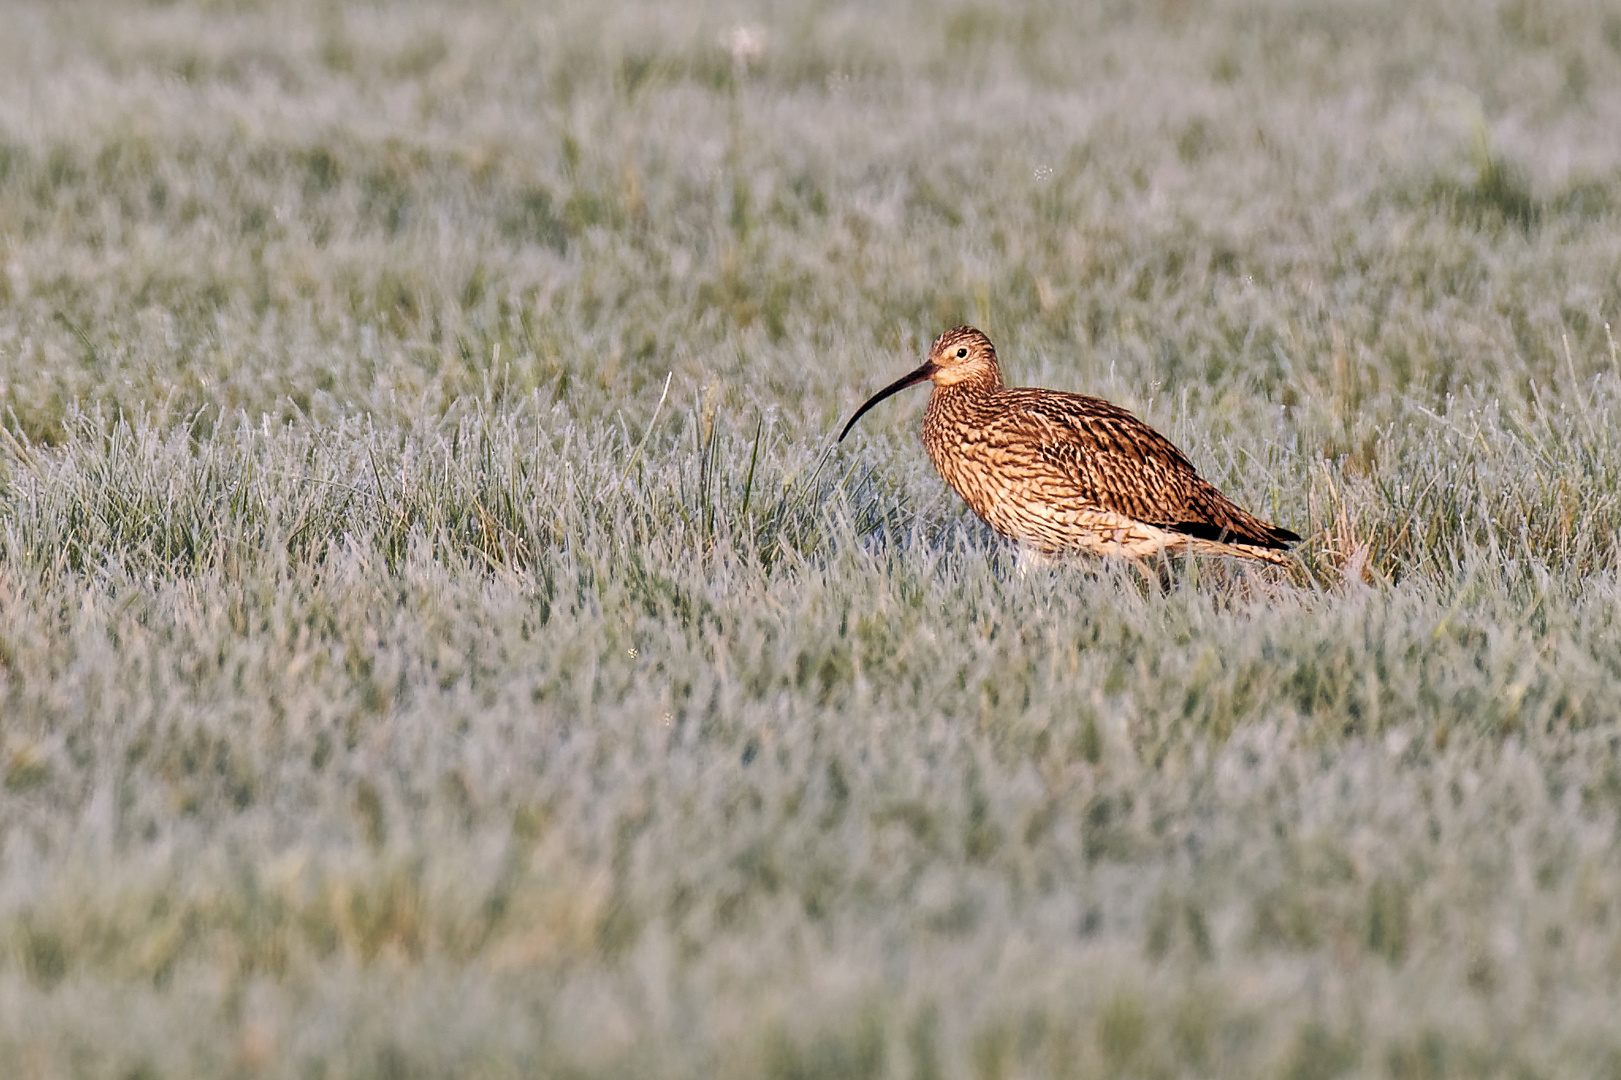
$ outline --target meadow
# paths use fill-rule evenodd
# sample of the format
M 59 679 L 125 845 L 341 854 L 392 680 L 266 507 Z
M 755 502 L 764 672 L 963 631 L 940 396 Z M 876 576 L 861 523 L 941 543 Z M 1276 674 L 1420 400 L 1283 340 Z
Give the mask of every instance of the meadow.
M 1621 15 L 1601 0 L 1144 0 L 1094 4 L 394 2 L 0 3 L 0 1057 L 6 1077 L 1128 1078 L 1617 1077 L 1621 1056 Z M 1011 381 L 1105 395 L 1151 421 L 1236 500 L 1306 537 L 1286 573 L 1179 563 L 1161 587 L 1126 568 L 1079 560 L 1028 569 L 943 487 L 917 440 L 925 389 L 890 400 L 835 447 L 838 424 L 958 322 L 988 331 Z

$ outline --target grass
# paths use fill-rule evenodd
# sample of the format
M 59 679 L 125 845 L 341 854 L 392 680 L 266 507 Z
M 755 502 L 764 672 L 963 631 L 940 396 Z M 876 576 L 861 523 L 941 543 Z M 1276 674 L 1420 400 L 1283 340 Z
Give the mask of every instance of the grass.
M 9 5 L 0 61 L 0 1059 L 16 1077 L 1600 1077 L 1621 1069 L 1621 566 L 1621 360 L 1612 328 L 1621 310 L 1621 21 L 1581 0 L 1506 3 L 928 6 L 150 4 Z M 1101 393 L 1145 415 L 1242 503 L 1307 536 L 1296 571 L 1277 581 L 1192 563 L 1161 592 L 1120 567 L 1065 563 L 1025 573 L 929 470 L 914 433 L 924 391 L 892 401 L 835 449 L 837 423 L 957 321 L 988 330 L 1013 381 Z

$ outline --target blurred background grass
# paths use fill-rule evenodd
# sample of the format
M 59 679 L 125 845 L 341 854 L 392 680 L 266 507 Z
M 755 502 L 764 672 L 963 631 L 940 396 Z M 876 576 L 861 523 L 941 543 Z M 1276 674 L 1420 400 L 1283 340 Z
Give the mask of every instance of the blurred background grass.
M 1621 282 L 1621 17 L 1601 3 L 934 5 L 99 3 L 6 5 L 0 69 L 0 1057 L 17 1076 L 1612 1076 L 1621 1065 L 1621 752 L 1617 313 Z M 1265 585 L 1195 566 L 1163 596 L 1127 572 L 1081 563 L 1015 574 L 1011 554 L 946 492 L 916 444 L 922 393 L 894 401 L 833 453 L 835 423 L 958 321 L 989 331 L 1012 381 L 1104 394 L 1153 421 L 1239 501 L 1308 536 L 1296 582 Z

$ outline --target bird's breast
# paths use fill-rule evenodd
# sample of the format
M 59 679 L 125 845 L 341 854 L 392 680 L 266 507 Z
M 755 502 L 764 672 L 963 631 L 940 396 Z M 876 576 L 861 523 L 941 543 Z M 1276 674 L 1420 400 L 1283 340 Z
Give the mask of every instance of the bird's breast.
M 946 483 L 993 529 L 1008 536 L 1044 547 L 1055 546 L 1049 531 L 1069 527 L 1068 518 L 1077 511 L 1073 486 L 1042 450 L 1038 432 L 1023 432 L 1018 426 L 991 422 L 1003 414 L 990 403 L 952 400 L 949 396 L 942 403 L 932 400 L 923 425 L 923 439 L 930 459 Z

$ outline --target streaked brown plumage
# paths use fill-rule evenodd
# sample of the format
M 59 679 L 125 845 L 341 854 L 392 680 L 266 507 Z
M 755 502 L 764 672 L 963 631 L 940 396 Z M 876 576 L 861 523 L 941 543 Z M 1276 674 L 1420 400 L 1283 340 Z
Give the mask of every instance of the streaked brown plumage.
M 958 327 L 938 337 L 924 365 L 874 395 L 850 418 L 839 439 L 874 405 L 900 390 L 927 379 L 935 382 L 921 429 L 925 446 L 940 475 L 996 532 L 1050 555 L 1071 550 L 1140 558 L 1162 552 L 1230 555 L 1278 563 L 1287 561 L 1283 551 L 1300 537 L 1247 513 L 1200 476 L 1184 455 L 1168 440 L 1131 413 L 1100 398 L 1039 388 L 1005 388 L 993 344 L 977 328 Z

